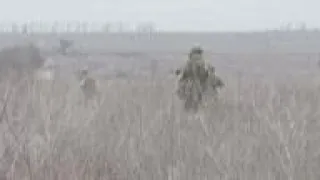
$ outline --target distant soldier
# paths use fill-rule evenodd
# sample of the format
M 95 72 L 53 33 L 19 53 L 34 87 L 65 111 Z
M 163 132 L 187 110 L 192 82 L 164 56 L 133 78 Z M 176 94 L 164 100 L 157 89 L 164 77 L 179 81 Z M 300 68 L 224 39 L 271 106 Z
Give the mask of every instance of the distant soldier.
M 185 101 L 185 108 L 188 109 L 192 108 L 193 109 L 197 109 L 202 100 L 202 93 L 206 90 L 206 86 L 209 75 L 209 71 L 207 69 L 206 64 L 203 58 L 203 50 L 200 46 L 196 46 L 191 49 L 191 50 L 189 54 L 189 58 L 184 68 L 176 70 L 175 74 L 180 76 L 180 79 L 178 81 L 178 88 L 177 93 L 179 98 Z
M 87 68 L 82 68 L 79 73 L 80 87 L 83 93 L 84 97 L 84 102 L 87 107 L 88 102 L 96 98 L 101 98 L 99 97 L 100 93 L 99 93 L 97 85 L 98 85 L 96 80 L 92 77 L 89 76 L 89 73 Z M 100 99 L 96 99 L 98 100 Z
M 22 27 L 21 33 L 25 35 L 28 35 L 29 31 L 28 33 L 28 25 L 27 24 L 23 24 Z
M 62 54 L 62 55 L 66 55 L 70 47 L 71 48 L 73 44 L 73 41 L 64 39 L 60 39 L 60 46 L 58 50 L 58 52 Z

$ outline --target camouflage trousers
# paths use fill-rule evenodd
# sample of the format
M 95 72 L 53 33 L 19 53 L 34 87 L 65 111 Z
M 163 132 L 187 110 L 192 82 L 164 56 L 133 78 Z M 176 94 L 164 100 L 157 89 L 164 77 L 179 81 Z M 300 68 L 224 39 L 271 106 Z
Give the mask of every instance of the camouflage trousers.
M 180 81 L 178 82 L 177 95 L 178 96 L 180 100 L 184 101 L 185 108 L 189 110 L 190 109 L 192 109 L 197 110 L 199 107 L 202 101 L 204 89 L 204 85 L 199 82 L 201 81 L 193 80 L 183 80 L 185 81 Z

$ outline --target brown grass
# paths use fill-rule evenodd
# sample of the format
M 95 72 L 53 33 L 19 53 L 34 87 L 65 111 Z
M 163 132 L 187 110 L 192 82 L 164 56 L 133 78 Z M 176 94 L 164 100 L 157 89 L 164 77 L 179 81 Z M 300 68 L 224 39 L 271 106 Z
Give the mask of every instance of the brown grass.
M 183 111 L 181 104 L 174 95 L 174 81 L 167 79 L 150 81 L 142 80 L 109 80 L 101 83 L 103 91 L 104 101 L 98 109 L 90 109 L 79 104 L 81 93 L 73 81 L 58 79 L 53 82 L 30 83 L 26 82 L 20 88 L 7 82 L 0 83 L 2 99 L 0 109 L 1 115 L 0 133 L 1 179 L 15 179 L 45 180 L 108 179 L 114 180 L 123 179 L 160 179 L 182 179 L 226 179 L 230 180 L 283 179 L 293 180 L 310 179 L 319 179 L 319 154 L 320 144 L 319 139 L 320 118 L 318 88 L 315 84 L 302 77 L 286 83 L 279 83 L 271 78 L 241 78 L 229 75 L 225 77 L 227 88 L 221 92 L 221 96 L 217 102 L 205 108 L 197 114 L 189 114 Z

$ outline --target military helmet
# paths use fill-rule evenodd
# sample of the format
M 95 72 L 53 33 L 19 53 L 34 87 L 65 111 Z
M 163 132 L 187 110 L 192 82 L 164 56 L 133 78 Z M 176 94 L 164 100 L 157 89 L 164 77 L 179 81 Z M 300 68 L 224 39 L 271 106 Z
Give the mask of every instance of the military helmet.
M 89 70 L 88 67 L 84 67 L 80 69 L 79 72 L 80 78 L 81 78 L 88 75 L 89 74 Z
M 190 54 L 202 54 L 203 52 L 203 50 L 201 46 L 199 45 L 195 45 L 197 46 L 192 47 L 190 51 Z
M 89 70 L 90 69 L 86 66 L 83 67 L 79 69 L 81 70 L 79 71 L 84 72 L 88 72 Z

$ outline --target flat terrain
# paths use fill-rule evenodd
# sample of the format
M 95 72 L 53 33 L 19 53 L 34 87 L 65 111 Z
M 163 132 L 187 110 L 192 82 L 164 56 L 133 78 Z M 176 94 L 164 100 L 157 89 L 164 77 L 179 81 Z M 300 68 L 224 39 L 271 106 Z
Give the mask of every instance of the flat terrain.
M 41 180 L 90 179 L 142 179 L 195 180 L 193 179 L 254 180 L 284 179 L 293 180 L 318 180 L 320 176 L 320 139 L 319 135 L 320 123 L 320 71 L 318 67 L 320 43 L 320 32 L 274 32 L 273 33 L 173 34 L 139 35 L 65 34 L 61 37 L 75 40 L 75 49 L 89 55 L 68 57 L 52 56 L 55 61 L 66 71 L 87 63 L 97 76 L 103 97 L 100 106 L 83 107 L 81 93 L 74 78 L 68 78 L 61 76 L 54 81 L 24 82 L 19 86 L 8 81 L 0 83 L 0 90 L 2 101 L 0 111 L 0 144 L 0 179 L 6 175 L 8 179 L 37 179 Z M 207 105 L 199 112 L 195 114 L 184 112 L 180 101 L 174 96 L 175 82 L 171 70 L 182 65 L 186 58 L 189 48 L 196 43 L 202 44 L 205 49 L 206 60 L 213 64 L 226 85 L 216 102 L 206 101 Z M 32 41 L 39 43 L 43 49 L 51 49 L 58 44 L 57 35 L 35 35 L 27 37 L 15 35 L 0 35 L 4 46 Z M 6 92 L 12 92 L 8 97 Z

